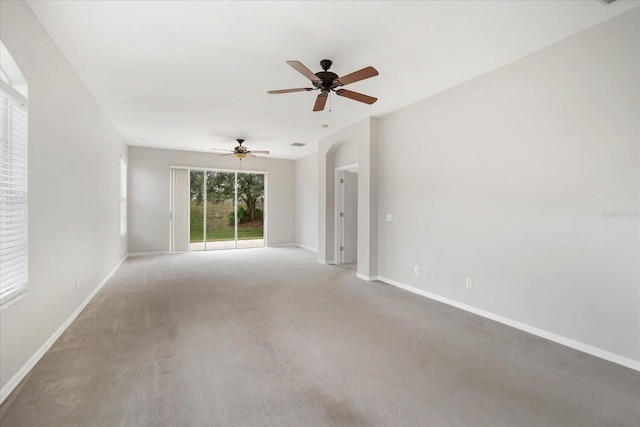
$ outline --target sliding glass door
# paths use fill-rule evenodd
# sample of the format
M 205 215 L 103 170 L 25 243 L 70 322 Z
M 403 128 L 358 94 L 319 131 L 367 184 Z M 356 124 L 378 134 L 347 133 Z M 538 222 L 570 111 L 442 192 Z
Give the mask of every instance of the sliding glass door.
M 190 170 L 190 250 L 207 250 L 252 247 L 264 247 L 264 205 L 265 201 L 264 186 L 264 174 L 231 172 L 210 170 Z
M 238 232 L 237 243 L 237 247 L 259 247 L 264 246 L 264 174 L 237 173 L 237 220 L 236 218 Z
M 207 198 L 206 213 L 206 235 L 205 250 L 218 249 L 227 249 L 236 247 L 236 242 L 234 213 L 235 207 L 234 199 L 235 195 L 235 172 L 206 171 L 206 194 Z
M 189 210 L 190 214 L 190 220 L 189 224 L 190 230 L 190 250 L 201 250 L 205 248 L 204 243 L 204 216 L 206 201 L 204 189 L 205 175 L 204 171 L 198 171 L 190 170 L 190 206 Z

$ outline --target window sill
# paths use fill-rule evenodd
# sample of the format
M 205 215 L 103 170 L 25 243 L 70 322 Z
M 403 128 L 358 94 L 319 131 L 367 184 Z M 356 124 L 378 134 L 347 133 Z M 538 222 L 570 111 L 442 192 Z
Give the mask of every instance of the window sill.
M 2 297 L 0 304 L 0 311 L 4 310 L 16 302 L 20 300 L 24 297 L 28 295 L 27 289 L 20 289 L 22 290 L 17 290 L 10 293 Z

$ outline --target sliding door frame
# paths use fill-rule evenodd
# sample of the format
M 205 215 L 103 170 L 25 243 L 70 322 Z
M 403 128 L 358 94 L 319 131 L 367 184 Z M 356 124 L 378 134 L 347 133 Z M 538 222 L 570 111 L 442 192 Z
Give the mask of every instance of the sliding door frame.
M 264 176 L 264 200 L 263 223 L 263 231 L 264 247 L 268 247 L 268 233 L 267 229 L 268 219 L 268 172 L 259 170 L 233 169 L 210 167 L 170 165 L 170 177 L 173 169 L 180 169 L 187 170 L 189 174 L 195 170 L 200 171 L 204 171 L 205 178 L 203 183 L 205 190 L 203 197 L 206 201 L 206 175 L 207 171 L 240 174 L 240 173 L 251 174 L 259 174 Z M 237 212 L 238 205 L 237 188 L 237 174 L 236 179 L 234 203 L 234 209 L 236 222 L 235 227 L 235 240 L 237 249 L 238 235 Z M 172 215 L 173 209 L 172 200 L 170 196 L 170 224 L 169 231 L 171 236 L 173 233 L 174 222 Z M 204 246 L 206 250 L 206 233 L 205 231 Z M 170 187 L 174 186 L 171 178 L 170 180 Z M 173 188 L 170 188 L 170 195 L 173 195 Z M 203 223 L 206 228 L 206 214 Z

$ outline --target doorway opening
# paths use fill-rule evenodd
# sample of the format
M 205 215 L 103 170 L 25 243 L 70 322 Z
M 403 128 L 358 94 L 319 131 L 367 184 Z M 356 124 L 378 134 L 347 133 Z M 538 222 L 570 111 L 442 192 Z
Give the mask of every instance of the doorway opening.
M 347 166 L 336 168 L 336 223 L 336 264 L 343 265 L 349 267 L 357 271 L 358 209 L 358 166 L 356 164 Z
M 172 251 L 201 251 L 223 249 L 265 247 L 264 225 L 265 221 L 265 173 L 230 171 L 207 169 L 174 169 L 172 187 L 174 196 L 172 200 Z

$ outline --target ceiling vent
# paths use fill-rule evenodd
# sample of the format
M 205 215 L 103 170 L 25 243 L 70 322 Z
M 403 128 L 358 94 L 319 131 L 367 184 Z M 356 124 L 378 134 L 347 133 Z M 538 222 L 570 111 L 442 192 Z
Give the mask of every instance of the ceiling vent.
M 602 3 L 607 4 L 613 3 L 616 0 L 600 0 Z
M 291 144 L 291 146 L 298 147 L 302 147 L 306 145 L 305 143 L 304 143 L 295 142 Z

